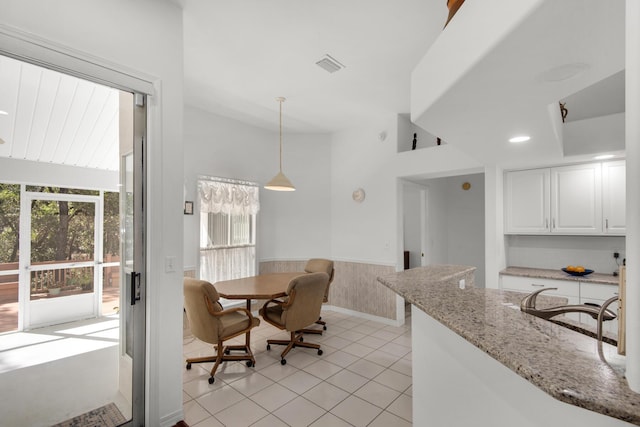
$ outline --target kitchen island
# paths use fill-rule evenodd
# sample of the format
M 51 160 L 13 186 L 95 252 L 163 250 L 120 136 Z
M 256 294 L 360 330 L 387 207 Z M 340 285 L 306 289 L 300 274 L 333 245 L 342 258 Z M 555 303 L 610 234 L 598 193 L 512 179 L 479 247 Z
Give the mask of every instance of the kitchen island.
M 524 294 L 494 289 L 480 289 L 461 285 L 472 281 L 473 267 L 448 265 L 423 267 L 379 277 L 379 281 L 412 304 L 413 382 L 413 425 L 456 426 L 568 426 L 595 427 L 640 425 L 640 396 L 630 390 L 620 370 L 603 361 L 598 353 L 596 340 L 571 330 L 520 311 L 518 305 Z M 615 355 L 615 348 L 604 344 L 604 356 L 608 359 Z

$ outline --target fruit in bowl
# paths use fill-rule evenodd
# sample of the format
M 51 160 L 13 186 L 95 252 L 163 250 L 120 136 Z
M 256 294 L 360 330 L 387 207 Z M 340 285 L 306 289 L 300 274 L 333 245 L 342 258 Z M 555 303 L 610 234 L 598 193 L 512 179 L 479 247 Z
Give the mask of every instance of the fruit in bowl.
M 569 265 L 561 270 L 573 276 L 585 276 L 594 272 L 591 270 L 579 265 L 577 266 Z

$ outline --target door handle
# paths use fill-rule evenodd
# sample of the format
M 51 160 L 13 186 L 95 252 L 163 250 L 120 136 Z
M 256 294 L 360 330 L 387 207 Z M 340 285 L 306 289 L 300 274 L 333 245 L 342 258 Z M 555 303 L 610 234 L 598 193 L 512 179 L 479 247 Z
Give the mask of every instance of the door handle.
M 140 273 L 132 272 L 130 275 L 130 283 L 131 295 L 130 293 L 131 299 L 131 306 L 135 305 L 135 302 L 140 300 L 140 295 L 138 291 L 139 289 L 139 285 Z

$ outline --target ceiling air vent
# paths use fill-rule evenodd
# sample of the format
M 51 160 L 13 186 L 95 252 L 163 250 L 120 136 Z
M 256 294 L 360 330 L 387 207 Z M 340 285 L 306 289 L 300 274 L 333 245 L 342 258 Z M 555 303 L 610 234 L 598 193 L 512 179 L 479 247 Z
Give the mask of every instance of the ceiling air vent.
M 323 58 L 315 63 L 320 67 L 330 73 L 333 73 L 341 69 L 346 67 L 334 58 L 327 54 Z

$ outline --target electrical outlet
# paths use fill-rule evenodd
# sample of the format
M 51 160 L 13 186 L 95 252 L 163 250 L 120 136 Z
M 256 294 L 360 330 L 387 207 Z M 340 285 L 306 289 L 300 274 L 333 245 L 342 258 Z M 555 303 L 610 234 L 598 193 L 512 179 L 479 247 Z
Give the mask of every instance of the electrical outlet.
M 618 259 L 620 255 L 619 252 L 614 252 L 613 255 L 614 258 L 617 259 Z

